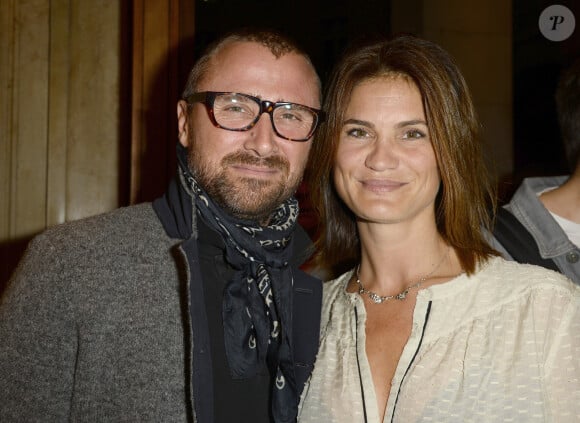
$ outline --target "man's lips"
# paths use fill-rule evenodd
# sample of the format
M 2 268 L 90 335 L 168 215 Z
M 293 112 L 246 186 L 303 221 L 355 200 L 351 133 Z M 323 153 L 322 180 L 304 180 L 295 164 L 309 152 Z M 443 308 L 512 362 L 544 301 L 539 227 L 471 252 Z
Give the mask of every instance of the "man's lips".
M 260 177 L 268 177 L 279 172 L 281 170 L 277 167 L 265 166 L 260 166 L 245 164 L 236 164 L 229 167 L 239 172 Z

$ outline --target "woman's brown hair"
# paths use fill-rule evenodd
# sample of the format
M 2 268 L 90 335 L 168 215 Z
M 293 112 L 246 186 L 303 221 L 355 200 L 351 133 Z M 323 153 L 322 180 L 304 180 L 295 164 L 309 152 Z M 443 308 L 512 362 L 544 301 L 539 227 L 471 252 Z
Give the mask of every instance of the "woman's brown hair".
M 354 266 L 360 259 L 360 244 L 355 217 L 338 196 L 333 185 L 332 172 L 344 115 L 354 87 L 366 80 L 397 76 L 406 78 L 415 83 L 421 94 L 429 131 L 442 182 L 435 206 L 437 228 L 442 237 L 456 250 L 463 268 L 469 274 L 473 273 L 477 264 L 496 254 L 484 237 L 484 230 L 491 228 L 490 213 L 496 206 L 495 192 L 484 164 L 478 132 L 479 124 L 467 85 L 452 57 L 439 46 L 429 41 L 408 35 L 402 35 L 389 40 L 382 40 L 353 47 L 345 54 L 332 73 L 326 92 L 323 107 L 327 114 L 326 122 L 321 126 L 312 146 L 308 175 L 313 205 L 319 214 L 321 229 L 317 244 L 319 251 L 317 261 L 333 277 Z

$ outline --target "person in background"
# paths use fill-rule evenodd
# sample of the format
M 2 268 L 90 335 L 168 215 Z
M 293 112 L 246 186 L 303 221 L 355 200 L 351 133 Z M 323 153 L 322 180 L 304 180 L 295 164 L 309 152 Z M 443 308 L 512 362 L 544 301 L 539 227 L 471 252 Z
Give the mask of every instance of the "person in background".
M 503 259 L 488 243 L 485 230 L 490 228 L 488 206 L 496 197 L 483 162 L 475 110 L 464 79 L 451 56 L 436 44 L 408 34 L 355 46 L 334 69 L 323 105 L 328 116 L 313 145 L 311 179 L 320 183 L 313 193 L 313 203 L 321 215 L 320 262 L 337 278 L 324 284 L 320 347 L 314 369 L 301 397 L 298 422 L 506 422 L 580 421 L 580 288 L 562 275 L 538 266 L 525 265 Z
M 559 271 L 580 285 L 580 102 L 580 59 L 578 59 L 561 74 L 555 94 L 556 108 L 562 140 L 571 174 L 563 176 L 525 178 L 508 204 L 504 206 L 522 225 L 522 229 L 532 237 L 531 241 L 518 242 L 519 236 L 513 232 L 513 226 L 508 226 L 503 233 L 496 233 L 501 229 L 495 228 L 494 245 L 506 258 L 527 261 L 526 256 L 519 255 L 526 252 L 531 242 L 542 260 L 551 260 Z
M 282 34 L 259 30 L 239 30 L 215 42 L 193 67 L 177 109 L 178 133 L 178 170 L 165 195 L 154 201 L 49 229 L 32 241 L 0 303 L 0 422 L 48 421 L 231 422 L 295 422 L 299 396 L 313 366 L 318 343 L 322 283 L 298 269 L 312 243 L 297 223 L 298 205 L 293 195 L 301 180 L 317 126 L 322 120 L 319 77 L 307 55 Z

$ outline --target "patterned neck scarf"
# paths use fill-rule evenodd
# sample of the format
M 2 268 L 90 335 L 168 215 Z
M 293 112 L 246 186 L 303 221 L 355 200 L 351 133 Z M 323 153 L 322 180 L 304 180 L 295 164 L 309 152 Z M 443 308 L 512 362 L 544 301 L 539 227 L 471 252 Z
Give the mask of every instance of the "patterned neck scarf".
M 295 198 L 288 199 L 273 212 L 268 226 L 260 226 L 256 223 L 232 217 L 215 204 L 193 177 L 186 163 L 186 151 L 177 152 L 181 179 L 195 201 L 197 212 L 211 228 L 221 234 L 226 246 L 225 260 L 237 271 L 225 287 L 222 311 L 226 354 L 232 376 L 239 379 L 250 378 L 266 363 L 276 378 L 272 388 L 272 414 L 275 422 L 294 422 L 296 417 L 298 397 L 294 373 L 291 333 L 292 323 L 292 275 L 289 263 L 292 252 L 291 242 L 298 215 L 298 204 Z

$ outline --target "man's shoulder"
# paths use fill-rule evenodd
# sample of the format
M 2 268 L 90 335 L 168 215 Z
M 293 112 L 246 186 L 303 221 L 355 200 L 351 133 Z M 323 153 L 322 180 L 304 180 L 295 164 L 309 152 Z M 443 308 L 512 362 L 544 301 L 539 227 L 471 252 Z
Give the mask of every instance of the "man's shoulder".
M 29 244 L 12 277 L 12 285 L 22 290 L 30 289 L 38 293 L 47 288 L 52 292 L 68 293 L 72 291 L 86 293 L 98 290 L 102 292 L 112 285 L 128 287 L 142 286 L 148 281 L 166 280 L 173 276 L 173 257 L 171 253 L 172 241 L 165 233 L 150 204 L 141 204 L 53 226 L 36 236 Z
M 155 215 L 154 211 L 150 203 L 141 203 L 139 204 L 125 207 L 121 207 L 116 209 L 91 216 L 69 221 L 58 225 L 53 226 L 47 229 L 47 232 L 54 232 L 83 229 L 89 230 L 93 228 L 101 228 L 105 226 L 113 226 L 128 227 L 141 224 L 151 220 Z
M 120 208 L 100 214 L 68 222 L 50 227 L 35 238 L 34 242 L 38 243 L 45 242 L 50 244 L 75 248 L 81 245 L 88 246 L 94 246 L 113 245 L 121 239 L 131 240 L 136 244 L 140 239 L 145 240 L 152 237 L 159 239 L 159 235 L 165 233 L 150 203 L 143 203 L 137 205 Z
M 569 177 L 569 175 L 563 175 L 559 176 L 537 176 L 524 178 L 514 193 L 514 194 L 510 200 L 509 204 L 517 204 L 530 198 L 537 202 L 537 194 L 546 190 L 558 187 L 564 183 Z

